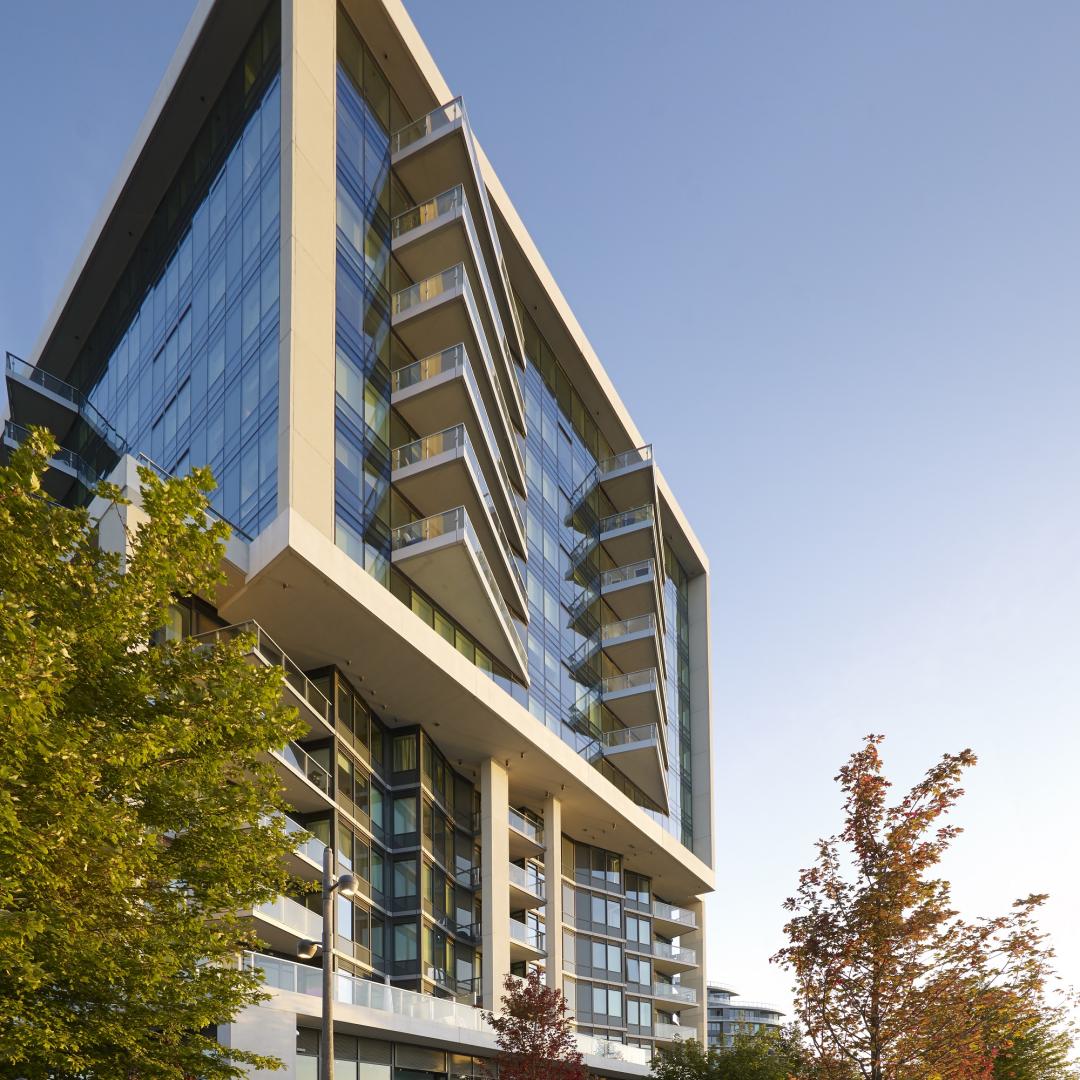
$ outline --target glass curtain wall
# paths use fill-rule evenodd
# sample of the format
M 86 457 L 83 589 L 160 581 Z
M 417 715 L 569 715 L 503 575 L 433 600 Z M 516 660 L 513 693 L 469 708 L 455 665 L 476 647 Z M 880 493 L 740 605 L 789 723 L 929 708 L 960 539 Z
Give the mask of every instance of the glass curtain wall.
M 211 501 L 217 511 L 247 533 L 254 534 L 271 520 L 276 510 L 277 461 L 280 187 L 280 11 L 275 3 L 268 10 L 202 128 L 76 364 L 72 377 L 134 452 L 143 452 L 165 471 L 182 475 L 193 465 L 211 465 L 219 485 Z

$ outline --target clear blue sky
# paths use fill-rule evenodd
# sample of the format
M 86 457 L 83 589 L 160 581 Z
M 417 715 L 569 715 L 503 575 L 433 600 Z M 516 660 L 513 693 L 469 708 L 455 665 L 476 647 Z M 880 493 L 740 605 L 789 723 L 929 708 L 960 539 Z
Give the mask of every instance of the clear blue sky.
M 1080 984 L 1077 767 L 1080 749 L 1080 145 L 1079 6 L 1074 3 L 898 2 L 504 3 L 413 0 L 409 8 L 454 90 L 464 95 L 480 139 L 712 556 L 719 893 L 710 906 L 710 973 L 734 978 L 747 995 L 785 1000 L 788 979 L 765 962 L 780 943 L 781 906 L 817 838 L 838 826 L 840 806 L 830 777 L 866 731 L 884 731 L 895 777 L 909 782 L 939 753 L 971 745 L 981 756 L 956 819 L 968 828 L 946 865 L 966 914 L 993 913 L 1030 890 L 1053 893 L 1046 915 L 1066 976 Z M 187 2 L 112 2 L 22 4 L 6 12 L 0 193 L 0 346 L 28 352 L 187 19 Z

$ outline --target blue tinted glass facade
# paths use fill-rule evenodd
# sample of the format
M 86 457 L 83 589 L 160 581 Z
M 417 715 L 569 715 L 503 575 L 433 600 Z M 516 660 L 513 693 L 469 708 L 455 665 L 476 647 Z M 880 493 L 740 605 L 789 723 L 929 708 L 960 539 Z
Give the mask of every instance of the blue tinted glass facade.
M 250 115 L 157 277 L 122 333 L 89 397 L 134 451 L 144 453 L 168 472 L 183 473 L 192 465 L 210 465 L 220 485 L 212 500 L 216 511 L 251 535 L 270 522 L 276 510 L 278 383 L 280 201 L 280 77 L 274 77 Z
M 390 241 L 389 189 L 390 157 L 388 132 L 343 66 L 339 65 L 337 77 L 337 198 L 335 472 L 335 542 L 386 586 L 390 580 L 389 455 Z

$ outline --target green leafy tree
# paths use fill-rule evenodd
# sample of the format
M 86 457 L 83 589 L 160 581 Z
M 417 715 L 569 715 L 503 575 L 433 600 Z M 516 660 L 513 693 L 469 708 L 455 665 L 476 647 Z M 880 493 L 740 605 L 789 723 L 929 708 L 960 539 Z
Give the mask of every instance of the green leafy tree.
M 800 1035 L 793 1027 L 739 1033 L 734 1036 L 730 1046 L 705 1048 L 695 1039 L 681 1040 L 660 1048 L 652 1062 L 652 1076 L 657 1080 L 785 1080 L 802 1074 L 803 1060 Z
M 1059 1014 L 1044 1018 L 1017 1038 L 994 1061 L 993 1080 L 1080 1080 L 1080 1070 L 1073 1056 L 1073 1029 Z
M 486 1018 L 496 1034 L 496 1043 L 500 1051 L 497 1063 L 499 1080 L 588 1080 L 582 1056 L 577 1047 L 567 1002 L 561 991 L 542 982 L 539 974 L 534 968 L 525 979 L 506 976 L 501 1014 L 485 1013 Z
M 264 755 L 296 733 L 297 718 L 281 704 L 281 674 L 246 663 L 243 639 L 207 648 L 187 640 L 150 644 L 174 596 L 211 593 L 218 581 L 227 526 L 208 519 L 206 494 L 214 485 L 207 469 L 164 483 L 149 472 L 141 473 L 144 520 L 132 533 L 124 556 L 101 550 L 96 542 L 98 523 L 86 510 L 61 508 L 43 497 L 41 479 L 56 442 L 37 429 L 0 472 L 0 1072 L 33 1080 L 203 1077 L 213 1080 L 241 1075 L 243 1064 L 274 1066 L 273 1060 L 225 1048 L 214 1039 L 214 1027 L 263 997 L 257 974 L 238 969 L 237 953 L 255 944 L 249 926 L 236 912 L 272 898 L 286 887 L 282 858 L 292 846 L 279 815 L 280 786 Z M 107 514 L 124 504 L 115 486 L 101 485 Z
M 900 801 L 890 803 L 877 736 L 869 736 L 836 777 L 845 796 L 843 830 L 819 842 L 816 864 L 801 872 L 798 893 L 785 903 L 792 916 L 785 928 L 789 943 L 774 957 L 795 974 L 796 1014 L 810 1045 L 809 1068 L 824 1080 L 854 1076 L 869 1080 L 989 1080 L 997 1063 L 1047 1016 L 1057 1015 L 1048 998 L 1052 954 L 1034 919 L 1044 895 L 1018 900 L 1008 915 L 968 922 L 951 909 L 950 884 L 932 873 L 959 829 L 943 820 L 961 796 L 960 775 L 977 761 L 970 750 L 944 756 Z

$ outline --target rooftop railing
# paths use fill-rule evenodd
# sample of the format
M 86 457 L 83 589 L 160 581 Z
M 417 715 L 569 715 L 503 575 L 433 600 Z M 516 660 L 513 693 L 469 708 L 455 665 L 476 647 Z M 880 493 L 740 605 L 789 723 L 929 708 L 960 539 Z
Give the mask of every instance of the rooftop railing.
M 332 720 L 332 707 L 330 702 L 301 669 L 273 640 L 256 620 L 249 620 L 192 636 L 191 641 L 208 644 L 234 640 L 243 635 L 253 636 L 255 640 L 254 652 L 269 666 L 277 666 L 283 669 L 286 682 L 298 697 L 323 721 L 329 726 Z

